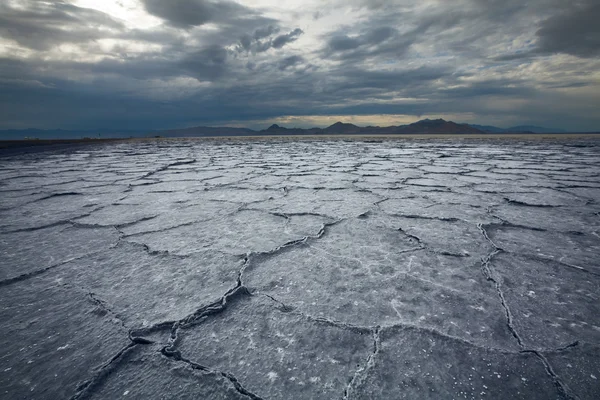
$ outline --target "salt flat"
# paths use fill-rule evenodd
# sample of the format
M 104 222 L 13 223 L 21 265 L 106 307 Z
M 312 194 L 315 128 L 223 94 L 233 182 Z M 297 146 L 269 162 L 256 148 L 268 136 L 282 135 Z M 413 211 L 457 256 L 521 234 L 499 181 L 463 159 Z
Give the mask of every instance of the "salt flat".
M 113 143 L 0 155 L 0 388 L 1 399 L 89 398 L 326 399 L 470 398 L 527 399 L 598 399 L 600 393 L 600 141 L 580 138 L 563 141 L 487 140 L 328 141 L 324 140 L 146 141 Z

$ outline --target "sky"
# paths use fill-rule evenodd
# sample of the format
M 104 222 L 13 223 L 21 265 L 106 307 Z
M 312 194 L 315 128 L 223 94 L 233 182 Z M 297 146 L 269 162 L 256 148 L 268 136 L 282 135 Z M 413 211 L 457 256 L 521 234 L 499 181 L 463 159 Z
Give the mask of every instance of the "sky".
M 327 126 L 337 121 L 384 126 L 410 123 L 423 118 L 442 118 L 458 122 L 486 124 L 504 127 L 528 124 L 575 131 L 600 131 L 600 1 L 595 0 L 247 0 L 75 0 L 53 1 L 31 0 L 0 0 L 0 129 L 164 129 L 197 126 L 243 126 L 262 130 L 273 123 L 293 127 Z

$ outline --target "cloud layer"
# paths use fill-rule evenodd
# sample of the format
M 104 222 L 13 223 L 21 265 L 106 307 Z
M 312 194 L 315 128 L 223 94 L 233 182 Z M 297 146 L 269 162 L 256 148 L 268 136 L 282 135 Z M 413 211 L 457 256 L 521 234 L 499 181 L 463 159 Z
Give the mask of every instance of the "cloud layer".
M 76 0 L 68 1 L 8 0 L 0 4 L 0 128 L 78 128 L 159 129 L 198 125 L 239 124 L 258 128 L 276 121 L 291 121 L 298 126 L 307 126 L 319 121 L 330 122 L 330 116 L 388 124 L 395 118 L 445 117 L 466 122 L 501 125 L 536 124 L 572 130 L 600 130 L 600 59 L 600 6 L 594 0 L 567 2 L 556 0 L 460 0 L 452 1 L 365 0 L 299 1 L 252 0 L 227 1 L 205 0 Z

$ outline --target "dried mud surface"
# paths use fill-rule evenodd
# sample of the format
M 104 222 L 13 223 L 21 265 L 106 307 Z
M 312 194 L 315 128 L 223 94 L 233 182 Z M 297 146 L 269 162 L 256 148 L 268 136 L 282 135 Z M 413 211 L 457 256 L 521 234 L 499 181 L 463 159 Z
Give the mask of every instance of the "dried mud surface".
M 123 142 L 0 155 L 0 399 L 206 398 L 215 399 L 482 399 L 598 399 L 600 392 L 600 141 L 582 139 L 565 141 L 476 140 L 368 141 L 153 141 Z

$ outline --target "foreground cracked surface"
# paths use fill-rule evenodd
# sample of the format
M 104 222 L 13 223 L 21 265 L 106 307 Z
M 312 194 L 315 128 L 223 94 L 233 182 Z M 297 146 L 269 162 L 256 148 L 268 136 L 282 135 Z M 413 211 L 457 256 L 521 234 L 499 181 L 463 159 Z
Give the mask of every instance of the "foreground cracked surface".
M 0 398 L 65 399 L 151 398 L 270 399 L 381 399 L 400 398 L 597 399 L 600 391 L 600 143 L 567 141 L 369 141 L 179 141 L 92 145 L 67 150 L 0 154 L 0 310 L 1 342 Z

